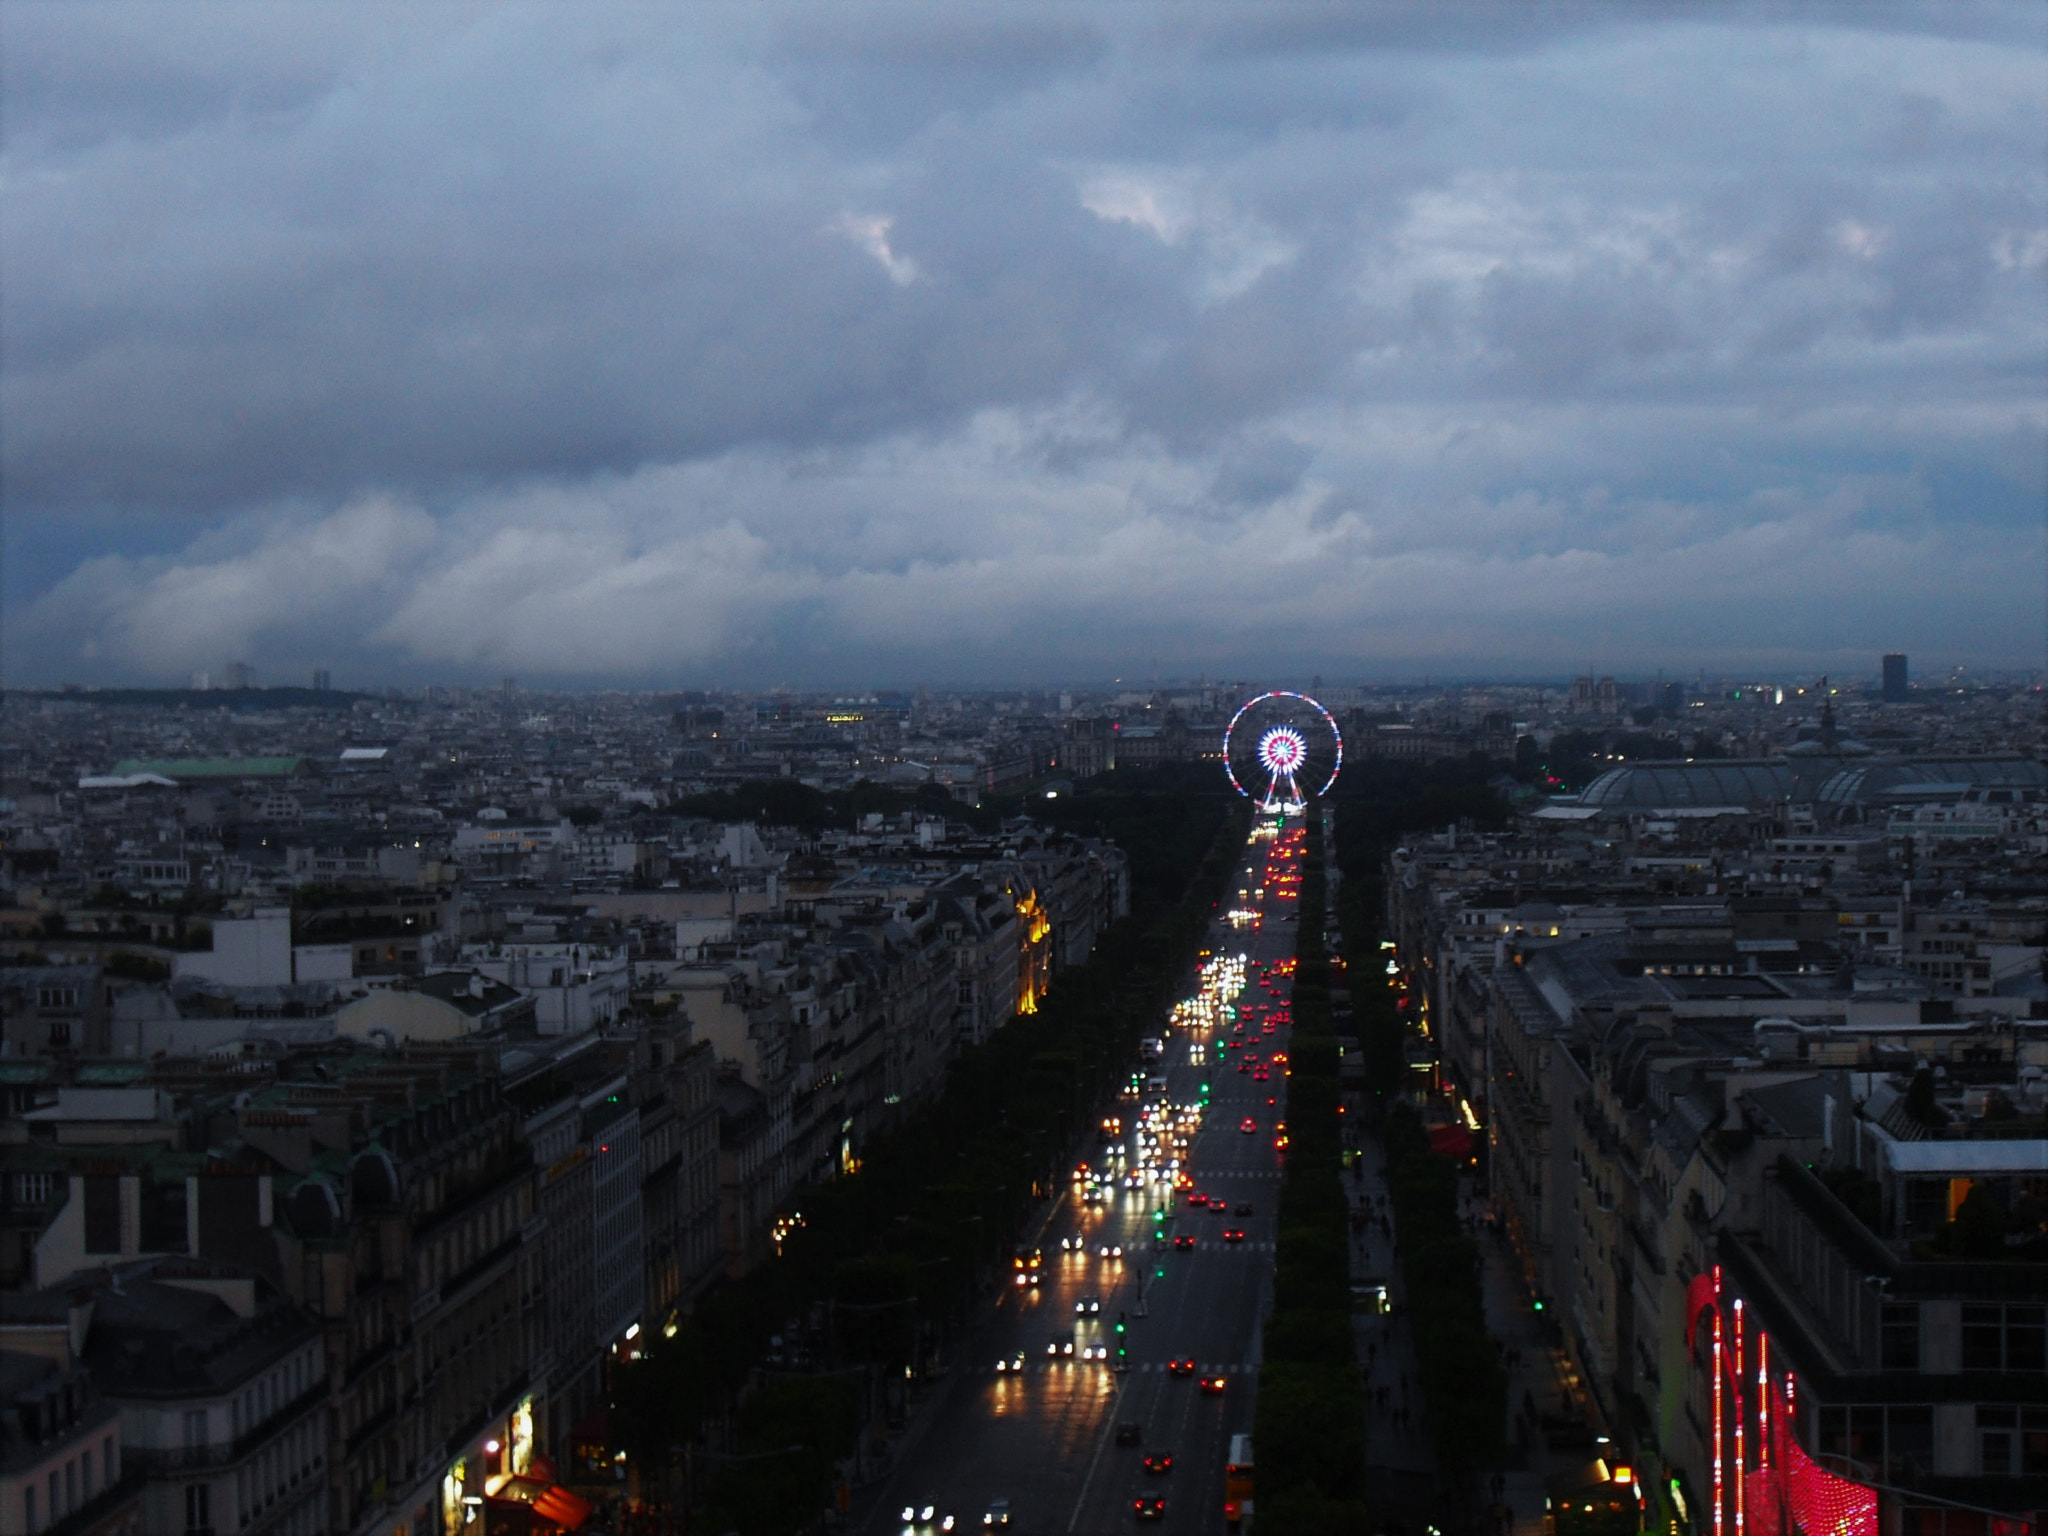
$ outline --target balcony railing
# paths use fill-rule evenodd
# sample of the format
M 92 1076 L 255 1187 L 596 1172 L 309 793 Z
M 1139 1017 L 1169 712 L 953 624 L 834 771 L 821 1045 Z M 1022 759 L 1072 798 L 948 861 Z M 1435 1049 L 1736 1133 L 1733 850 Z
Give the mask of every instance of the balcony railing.
M 124 1452 L 122 1477 L 89 1500 L 63 1517 L 44 1527 L 40 1536 L 77 1536 L 92 1529 L 126 1502 L 136 1498 L 146 1479 L 141 1471 L 128 1466 L 128 1457 Z
M 373 1436 L 396 1420 L 400 1406 L 396 1402 L 373 1414 L 357 1426 L 344 1440 L 344 1455 L 352 1456 Z
M 147 1447 L 130 1442 L 123 1447 L 123 1465 L 147 1472 L 182 1472 L 227 1466 L 240 1462 L 274 1439 L 282 1430 L 327 1399 L 330 1383 L 323 1378 L 230 1443 L 180 1447 Z

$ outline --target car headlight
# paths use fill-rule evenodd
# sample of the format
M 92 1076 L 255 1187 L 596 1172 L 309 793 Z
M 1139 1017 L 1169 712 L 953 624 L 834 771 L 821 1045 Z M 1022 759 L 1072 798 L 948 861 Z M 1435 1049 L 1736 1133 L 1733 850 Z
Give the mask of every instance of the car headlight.
M 935 1506 L 927 1505 L 922 1509 L 920 1518 L 922 1522 L 928 1522 L 932 1519 L 935 1512 Z
M 906 1524 L 914 1522 L 916 1514 L 914 1506 L 906 1506 L 901 1513 L 901 1518 Z

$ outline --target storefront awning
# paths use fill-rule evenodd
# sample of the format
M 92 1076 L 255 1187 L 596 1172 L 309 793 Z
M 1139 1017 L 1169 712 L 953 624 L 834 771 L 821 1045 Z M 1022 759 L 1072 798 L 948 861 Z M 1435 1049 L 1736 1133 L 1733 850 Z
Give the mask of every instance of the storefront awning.
M 502 1512 L 522 1512 L 529 1509 L 534 1517 L 566 1530 L 578 1530 L 590 1517 L 594 1508 L 587 1499 L 557 1484 L 528 1476 L 505 1478 L 490 1496 L 488 1502 L 495 1509 Z

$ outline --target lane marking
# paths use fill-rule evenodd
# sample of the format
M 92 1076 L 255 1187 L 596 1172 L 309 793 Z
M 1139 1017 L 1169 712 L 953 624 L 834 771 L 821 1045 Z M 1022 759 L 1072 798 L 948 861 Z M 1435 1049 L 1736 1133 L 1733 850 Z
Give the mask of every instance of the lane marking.
M 1105 1449 L 1113 1436 L 1119 1407 L 1122 1401 L 1126 1384 L 1131 1378 L 1127 1375 L 1118 1380 L 1116 1391 L 1111 1395 L 1108 1414 L 1097 1437 L 1097 1446 L 1083 1479 L 1067 1529 L 1070 1534 L 1077 1529 L 1089 1489 Z

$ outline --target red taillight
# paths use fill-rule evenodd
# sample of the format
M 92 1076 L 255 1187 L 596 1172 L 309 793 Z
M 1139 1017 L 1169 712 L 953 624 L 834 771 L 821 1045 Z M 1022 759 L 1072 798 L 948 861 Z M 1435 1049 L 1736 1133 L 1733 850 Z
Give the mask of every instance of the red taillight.
M 1226 1502 L 1225 1509 L 1226 1519 L 1234 1521 L 1239 1518 L 1239 1506 L 1234 1502 Z

